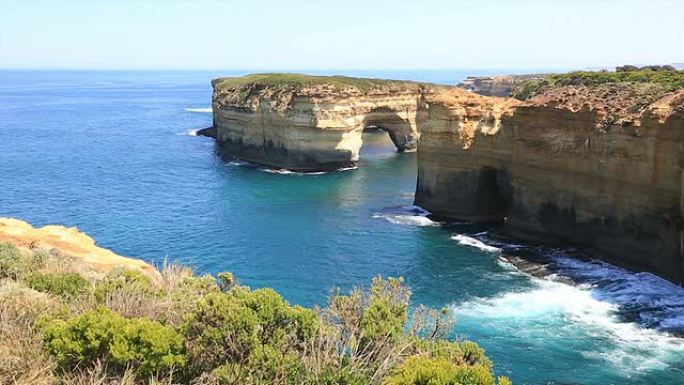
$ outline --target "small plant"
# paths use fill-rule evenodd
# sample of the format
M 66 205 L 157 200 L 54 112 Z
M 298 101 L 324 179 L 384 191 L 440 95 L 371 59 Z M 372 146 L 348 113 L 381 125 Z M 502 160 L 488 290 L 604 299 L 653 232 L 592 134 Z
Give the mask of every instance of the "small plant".
M 99 302 L 106 302 L 110 296 L 118 292 L 133 292 L 146 295 L 153 295 L 157 290 L 149 277 L 138 271 L 132 270 L 122 270 L 108 277 L 96 285 L 94 294 Z
M 11 278 L 16 279 L 28 271 L 30 267 L 30 262 L 29 258 L 25 257 L 17 247 L 10 243 L 0 243 L 0 278 Z

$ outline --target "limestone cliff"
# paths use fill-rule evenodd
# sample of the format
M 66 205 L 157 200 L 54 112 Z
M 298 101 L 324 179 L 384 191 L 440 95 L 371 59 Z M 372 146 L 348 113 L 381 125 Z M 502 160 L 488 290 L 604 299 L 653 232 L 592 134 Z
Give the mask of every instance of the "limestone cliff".
M 423 98 L 434 86 L 408 82 L 340 77 L 323 77 L 288 74 L 263 74 L 236 78 L 226 78 L 213 80 L 213 104 L 215 133 L 218 144 L 224 152 L 245 160 L 291 170 L 308 171 L 328 170 L 351 166 L 358 160 L 359 150 L 362 144 L 362 130 L 369 126 L 376 126 L 387 131 L 399 151 L 410 151 L 416 149 L 420 133 L 418 127 L 424 118 Z
M 81 232 L 77 229 L 54 225 L 35 228 L 28 223 L 17 219 L 0 217 L 0 242 L 8 242 L 17 246 L 21 249 L 42 248 L 58 253 L 63 256 L 75 259 L 87 267 L 89 271 L 105 273 L 117 268 L 131 269 L 140 271 L 154 279 L 159 278 L 159 272 L 151 265 L 141 260 L 121 256 L 114 253 L 110 250 L 99 247 L 91 237 Z
M 682 192 L 682 158 L 684 154 L 684 91 L 670 92 L 650 104 L 640 105 L 639 85 L 604 85 L 599 87 L 563 87 L 549 91 L 525 102 L 483 97 L 453 90 L 445 95 L 434 95 L 427 99 L 429 113 L 421 127 L 422 135 L 418 153 L 418 177 L 416 203 L 441 216 L 480 222 L 500 221 L 505 232 L 524 238 L 555 239 L 627 266 L 653 271 L 678 282 L 684 282 L 684 259 L 682 255 Z

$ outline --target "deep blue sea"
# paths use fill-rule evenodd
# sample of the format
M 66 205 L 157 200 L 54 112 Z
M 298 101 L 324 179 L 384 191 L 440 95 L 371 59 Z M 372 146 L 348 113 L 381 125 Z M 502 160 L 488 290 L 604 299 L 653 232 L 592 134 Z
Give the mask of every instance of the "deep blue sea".
M 416 154 L 397 154 L 384 133 L 366 133 L 359 169 L 311 175 L 278 172 L 219 156 L 212 139 L 193 136 L 194 131 L 211 125 L 211 79 L 216 76 L 239 75 L 248 71 L 176 72 L 92 72 L 0 71 L 0 215 L 24 219 L 35 225 L 57 224 L 75 226 L 95 237 L 99 244 L 116 252 L 161 264 L 166 259 L 190 264 L 199 272 L 233 271 L 242 283 L 255 287 L 272 286 L 292 302 L 308 305 L 324 303 L 331 287 L 366 286 L 375 275 L 404 276 L 414 292 L 414 302 L 452 309 L 458 320 L 454 338 L 469 338 L 482 344 L 495 361 L 497 373 L 511 376 L 515 384 L 653 385 L 684 384 L 684 340 L 666 332 L 684 332 L 684 290 L 650 274 L 629 272 L 606 264 L 580 261 L 567 256 L 567 251 L 495 242 L 484 228 L 433 222 L 412 205 L 416 178 Z M 502 71 L 316 71 L 361 76 L 376 76 L 454 84 L 467 75 L 512 72 Z M 552 261 L 558 276 L 540 280 L 522 273 L 500 259 L 501 253 L 522 251 L 545 254 Z M 568 285 L 559 276 L 569 276 L 580 284 Z

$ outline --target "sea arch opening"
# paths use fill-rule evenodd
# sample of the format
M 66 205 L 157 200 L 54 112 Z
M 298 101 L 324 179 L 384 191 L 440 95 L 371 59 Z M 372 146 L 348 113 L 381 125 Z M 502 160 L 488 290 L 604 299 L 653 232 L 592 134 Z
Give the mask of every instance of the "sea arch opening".
M 383 131 L 387 133 L 397 152 L 408 152 L 415 151 L 418 145 L 419 133 L 416 121 L 415 112 L 398 110 L 387 107 L 376 107 L 365 114 L 362 124 L 364 133 L 379 131 Z

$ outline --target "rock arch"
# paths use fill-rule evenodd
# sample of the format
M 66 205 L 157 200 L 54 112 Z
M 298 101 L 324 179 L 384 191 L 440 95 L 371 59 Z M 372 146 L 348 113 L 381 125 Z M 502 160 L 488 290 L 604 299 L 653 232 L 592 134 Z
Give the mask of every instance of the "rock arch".
M 362 125 L 364 129 L 370 126 L 374 126 L 388 133 L 390 138 L 396 147 L 398 152 L 403 152 L 416 151 L 420 134 L 416 113 L 415 111 L 398 111 L 392 108 L 384 106 L 379 106 L 367 112 L 364 116 Z

